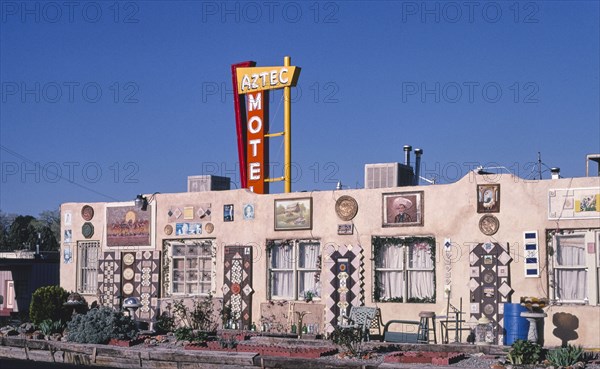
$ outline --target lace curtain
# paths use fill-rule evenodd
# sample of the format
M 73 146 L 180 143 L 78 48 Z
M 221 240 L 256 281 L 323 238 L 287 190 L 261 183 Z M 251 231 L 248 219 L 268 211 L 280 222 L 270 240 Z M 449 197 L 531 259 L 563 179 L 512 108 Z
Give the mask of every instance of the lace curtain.
M 317 270 L 318 266 L 317 264 L 320 253 L 320 247 L 318 243 L 300 243 L 299 248 L 299 298 L 305 298 L 305 293 L 310 291 L 313 295 L 313 297 L 320 297 L 320 288 L 316 278 L 319 271 Z M 313 269 L 304 271 L 301 269 Z
M 422 298 L 433 297 L 434 293 L 434 280 L 433 261 L 431 257 L 431 249 L 428 243 L 423 242 L 412 245 L 409 250 L 410 257 L 409 274 L 409 297 Z
M 273 297 L 278 297 L 293 298 L 294 295 L 293 290 L 293 247 L 290 245 L 277 245 L 272 247 L 271 252 L 271 276 L 272 280 L 271 285 L 271 293 Z
M 563 300 L 579 300 L 583 301 L 587 296 L 587 271 L 576 267 L 586 267 L 585 252 L 585 240 L 582 235 L 581 237 L 557 237 L 557 243 L 555 260 L 556 266 L 555 270 L 556 276 L 556 291 L 558 299 Z
M 376 256 L 375 265 L 377 269 L 382 269 L 376 272 L 376 278 L 380 291 L 379 298 L 383 300 L 402 297 L 404 296 L 404 248 L 396 245 L 383 245 Z

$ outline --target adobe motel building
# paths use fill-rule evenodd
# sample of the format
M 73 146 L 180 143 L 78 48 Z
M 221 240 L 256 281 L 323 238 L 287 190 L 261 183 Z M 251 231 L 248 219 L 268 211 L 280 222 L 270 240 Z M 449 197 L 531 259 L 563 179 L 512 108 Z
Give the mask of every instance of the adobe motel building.
M 409 186 L 259 195 L 244 189 L 148 195 L 149 203 L 145 211 L 134 206 L 134 201 L 106 203 L 63 203 L 60 286 L 83 294 L 87 301 L 118 307 L 126 297 L 137 297 L 143 305 L 135 312 L 138 320 L 153 322 L 169 302 L 179 298 L 189 301 L 211 293 L 219 310 L 226 303 L 242 328 L 255 324 L 258 330 L 289 332 L 297 316 L 294 312 L 310 311 L 303 319 L 313 333 L 331 332 L 342 310 L 349 311 L 349 306 L 366 305 L 380 308 L 383 323 L 394 319 L 417 320 L 421 311 L 445 312 L 448 303 L 463 310 L 465 321 L 474 323 L 485 314 L 495 325 L 495 342 L 502 344 L 505 302 L 518 303 L 523 296 L 550 298 L 543 330 L 544 345 L 555 346 L 564 342 L 600 348 L 600 211 L 600 177 L 526 180 L 508 174 L 481 175 L 473 171 L 455 183 L 424 186 Z

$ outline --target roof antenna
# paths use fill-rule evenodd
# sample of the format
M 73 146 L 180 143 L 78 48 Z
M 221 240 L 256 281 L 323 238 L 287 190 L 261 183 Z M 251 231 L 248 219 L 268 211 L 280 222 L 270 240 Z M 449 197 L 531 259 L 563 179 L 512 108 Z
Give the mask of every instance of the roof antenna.
M 538 151 L 538 168 L 539 180 L 543 179 L 542 178 L 542 167 L 541 152 Z

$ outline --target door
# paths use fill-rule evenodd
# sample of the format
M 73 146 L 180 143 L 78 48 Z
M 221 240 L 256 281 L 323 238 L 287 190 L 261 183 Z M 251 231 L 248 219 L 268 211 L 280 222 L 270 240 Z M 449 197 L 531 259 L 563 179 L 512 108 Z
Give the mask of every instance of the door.
M 224 305 L 230 307 L 233 322 L 241 325 L 239 328 L 249 329 L 252 323 L 252 296 L 253 292 L 252 283 L 252 247 L 248 246 L 225 246 L 224 265 L 224 281 L 222 289 L 224 298 Z

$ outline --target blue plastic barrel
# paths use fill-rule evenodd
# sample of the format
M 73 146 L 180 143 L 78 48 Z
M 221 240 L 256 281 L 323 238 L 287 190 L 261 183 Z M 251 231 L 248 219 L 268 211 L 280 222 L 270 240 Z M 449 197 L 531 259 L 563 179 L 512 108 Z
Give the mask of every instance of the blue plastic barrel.
M 529 323 L 525 318 L 521 317 L 520 313 L 528 310 L 526 308 L 517 303 L 504 303 L 504 345 L 511 345 L 518 339 L 526 340 L 528 335 Z

